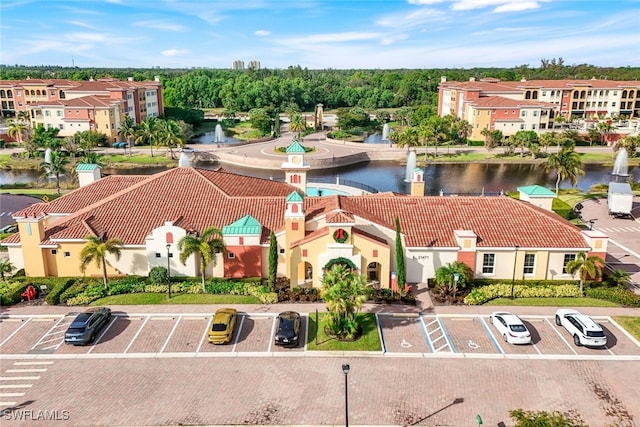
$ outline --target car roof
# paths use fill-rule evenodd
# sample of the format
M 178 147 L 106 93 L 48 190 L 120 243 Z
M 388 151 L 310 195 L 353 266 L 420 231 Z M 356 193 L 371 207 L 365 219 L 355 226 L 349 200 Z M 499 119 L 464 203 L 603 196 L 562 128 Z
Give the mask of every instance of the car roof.
M 584 325 L 587 329 L 592 330 L 602 330 L 602 327 L 590 317 L 586 315 L 580 314 L 575 314 L 571 313 L 576 319 Z
M 522 320 L 517 316 L 513 314 L 509 313 L 501 313 L 501 317 L 509 324 L 523 324 Z

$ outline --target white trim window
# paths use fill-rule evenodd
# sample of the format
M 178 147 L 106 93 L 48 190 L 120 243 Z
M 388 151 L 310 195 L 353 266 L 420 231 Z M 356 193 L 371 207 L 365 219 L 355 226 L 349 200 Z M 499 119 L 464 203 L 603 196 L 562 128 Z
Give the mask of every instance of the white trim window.
M 568 263 L 575 260 L 576 258 L 576 254 L 565 254 L 564 256 L 562 273 L 563 275 L 567 275 L 569 274 L 566 269 Z
M 535 270 L 535 254 L 525 254 L 524 260 L 523 273 L 525 275 L 533 275 Z
M 495 254 L 489 253 L 483 255 L 483 259 L 482 272 L 484 274 L 492 275 L 495 274 Z

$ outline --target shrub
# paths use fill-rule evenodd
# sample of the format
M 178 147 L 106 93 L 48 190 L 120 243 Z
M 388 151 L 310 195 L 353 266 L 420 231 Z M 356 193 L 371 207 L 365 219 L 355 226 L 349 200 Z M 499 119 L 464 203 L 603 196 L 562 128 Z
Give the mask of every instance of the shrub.
M 136 293 L 144 291 L 145 283 L 141 278 L 131 277 L 127 277 L 125 278 L 113 280 L 109 283 L 109 287 L 107 291 L 107 295 L 114 295 L 130 293 Z
M 168 271 L 166 267 L 156 266 L 151 269 L 149 273 L 149 284 L 155 285 L 166 284 L 168 281 Z
M 60 303 L 60 297 L 62 293 L 75 283 L 75 279 L 69 279 L 64 282 L 60 283 L 52 288 L 45 298 L 47 304 L 52 305 L 56 305 Z
M 629 307 L 640 307 L 640 295 L 638 295 L 623 286 L 618 286 L 611 288 L 606 287 L 586 288 L 585 291 L 585 295 L 589 297 L 601 299 L 617 303 Z
M 72 298 L 77 296 L 84 292 L 90 282 L 82 281 L 77 279 L 70 287 L 63 292 L 60 296 L 59 302 L 65 305 L 69 298 Z
M 146 285 L 144 288 L 144 292 L 149 293 L 168 293 L 168 285 L 164 284 L 165 285 Z
M 247 285 L 247 294 L 253 296 L 259 299 L 262 304 L 273 304 L 278 302 L 278 295 L 274 292 L 270 292 L 267 286 L 261 285 Z
M 205 283 L 205 288 L 207 293 L 218 294 L 247 295 L 247 289 L 246 289 L 248 285 L 259 285 L 260 281 L 247 281 L 216 279 L 211 279 Z
M 2 305 L 10 305 L 18 302 L 22 299 L 21 295 L 30 284 L 25 282 L 16 281 L 10 283 L 5 281 L 0 288 L 0 301 Z
M 66 305 L 69 306 L 87 305 L 96 300 L 100 298 L 101 297 L 96 297 L 92 295 L 82 294 L 79 295 L 71 298 L 70 298 L 66 301 Z
M 581 297 L 582 293 L 578 285 L 570 284 L 564 284 L 552 286 L 531 286 L 518 284 L 514 286 L 514 297 L 521 298 L 525 298 L 538 297 L 542 298 L 547 297 Z M 464 299 L 464 303 L 470 305 L 480 305 L 499 297 L 507 297 L 511 295 L 511 284 L 503 283 L 474 288 Z

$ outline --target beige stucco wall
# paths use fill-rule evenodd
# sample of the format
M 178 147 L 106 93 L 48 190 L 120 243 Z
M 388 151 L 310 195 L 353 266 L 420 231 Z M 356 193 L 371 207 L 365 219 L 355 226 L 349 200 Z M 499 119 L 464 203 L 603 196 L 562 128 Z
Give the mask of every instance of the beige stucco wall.
M 419 249 L 410 248 L 405 251 L 406 279 L 407 283 L 424 283 L 429 279 L 435 277 L 435 272 L 445 264 L 453 262 L 457 260 L 457 248 L 440 248 L 437 250 L 425 248 Z M 394 249 L 392 258 L 395 258 L 395 249 Z

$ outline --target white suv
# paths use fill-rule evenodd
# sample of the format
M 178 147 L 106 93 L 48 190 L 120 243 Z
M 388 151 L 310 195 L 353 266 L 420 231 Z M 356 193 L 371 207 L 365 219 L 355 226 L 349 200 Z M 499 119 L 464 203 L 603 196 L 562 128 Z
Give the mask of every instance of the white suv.
M 558 326 L 562 326 L 572 335 L 575 345 L 579 346 L 583 345 L 587 346 L 600 347 L 606 346 L 607 340 L 604 332 L 601 326 L 590 317 L 582 314 L 575 310 L 567 309 L 561 309 L 556 312 L 555 321 Z

